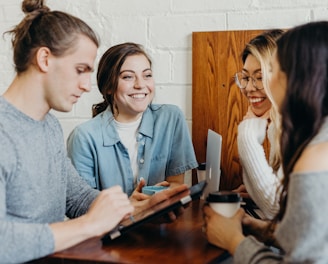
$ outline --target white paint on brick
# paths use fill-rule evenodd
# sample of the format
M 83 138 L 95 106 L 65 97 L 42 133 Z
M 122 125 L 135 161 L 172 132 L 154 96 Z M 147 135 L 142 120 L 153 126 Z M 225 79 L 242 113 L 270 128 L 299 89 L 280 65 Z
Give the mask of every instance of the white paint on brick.
M 328 2 L 326 8 L 317 8 L 313 9 L 312 15 L 313 13 L 313 20 L 328 20 Z
M 212 13 L 218 13 L 225 12 L 230 10 L 243 9 L 247 9 L 251 4 L 251 3 L 255 1 L 249 0 L 207 0 L 199 1 L 193 0 L 195 1 L 185 0 L 176 0 L 178 1 L 173 1 L 172 6 L 173 4 L 173 10 L 177 12 L 188 13 L 205 13 L 203 14 Z
M 166 103 L 178 105 L 181 109 L 186 117 L 187 121 L 191 119 L 191 104 L 191 100 L 192 94 L 191 87 L 186 86 L 186 87 L 179 85 L 171 85 L 167 86 L 159 85 L 156 90 L 156 95 L 154 99 L 154 103 Z
M 153 76 L 156 82 L 156 88 L 158 84 L 167 84 L 172 82 L 171 67 L 172 69 L 172 55 L 169 51 L 165 50 L 158 50 L 160 49 L 154 50 L 149 50 L 148 48 L 147 52 L 150 57 L 151 61 L 152 59 L 152 64 Z
M 192 81 L 192 54 L 191 50 L 186 50 L 188 51 L 179 51 L 173 52 L 172 71 L 172 82 L 174 83 L 191 85 Z
M 283 28 L 287 28 L 303 23 L 310 21 L 310 10 L 306 9 L 300 9 L 296 8 L 293 10 L 290 9 L 286 10 L 281 10 L 275 9 L 270 11 L 252 10 L 242 11 L 230 13 L 228 15 L 228 28 L 232 30 L 237 30 L 245 28 L 250 29 L 260 29 Z
M 201 15 L 195 14 L 193 15 L 179 15 L 159 17 L 155 17 L 150 19 L 150 25 L 149 25 L 151 34 L 150 37 L 150 41 L 153 46 L 160 48 L 169 48 L 173 49 L 180 48 L 191 48 L 191 33 L 194 31 L 210 31 L 221 30 L 226 29 L 226 14 L 208 14 L 210 15 L 204 14 Z
M 68 0 L 64 1 L 48 0 L 47 4 L 51 9 L 69 12 L 86 21 L 97 33 L 101 39 L 101 43 L 96 61 L 96 65 L 101 55 L 108 47 L 121 42 L 131 41 L 143 44 L 153 60 L 153 69 L 157 90 L 154 102 L 163 103 L 172 103 L 178 105 L 185 115 L 190 129 L 192 122 L 191 102 L 192 88 L 192 62 L 191 58 L 192 38 L 192 32 L 199 31 L 206 31 L 250 29 L 288 28 L 298 24 L 320 19 L 328 19 L 328 13 L 327 0 L 221 0 L 140 0 L 136 1 L 126 0 Z M 63 127 L 65 138 L 76 125 L 91 118 L 91 105 L 103 99 L 96 86 L 96 71 L 92 77 L 92 91 L 81 98 L 70 113 L 56 113 Z M 10 35 L 0 39 L 0 93 L 3 93 L 11 81 L 14 75 L 10 39 Z M 0 1 L 0 34 L 16 25 L 23 17 L 21 10 L 21 0 Z

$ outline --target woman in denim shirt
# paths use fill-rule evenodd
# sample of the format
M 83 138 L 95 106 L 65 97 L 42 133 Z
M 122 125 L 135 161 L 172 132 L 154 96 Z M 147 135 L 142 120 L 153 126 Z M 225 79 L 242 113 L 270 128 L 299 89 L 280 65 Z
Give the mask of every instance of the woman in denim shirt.
M 165 104 L 164 105 L 152 104 L 155 91 L 150 59 L 140 45 L 133 43 L 124 43 L 109 48 L 100 59 L 97 75 L 98 87 L 105 101 L 93 106 L 93 114 L 94 118 L 76 127 L 69 136 L 67 144 L 69 156 L 79 173 L 91 186 L 100 190 L 116 185 L 121 185 L 124 191 L 130 196 L 136 189 L 135 195 L 143 200 L 141 190 L 144 185 L 172 185 L 184 183 L 184 175 L 186 171 L 195 168 L 198 164 L 196 160 L 193 147 L 185 118 L 181 111 L 177 106 Z

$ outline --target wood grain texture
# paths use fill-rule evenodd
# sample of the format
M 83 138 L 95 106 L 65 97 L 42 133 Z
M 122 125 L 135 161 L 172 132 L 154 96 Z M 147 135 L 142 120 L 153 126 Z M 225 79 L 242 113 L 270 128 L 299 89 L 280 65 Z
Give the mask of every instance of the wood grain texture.
M 107 244 L 102 244 L 100 238 L 96 238 L 90 239 L 75 246 L 70 248 L 35 261 L 29 262 L 35 264 L 53 264 L 57 263 L 64 264 L 76 264 L 80 263 L 87 264 L 109 263 L 140 264 L 148 264 L 161 263 L 159 264 L 187 263 L 203 264 L 219 263 L 219 259 L 225 251 L 208 243 L 206 237 L 202 232 L 203 220 L 203 215 L 202 211 L 204 200 L 194 200 L 188 207 L 184 209 L 184 213 L 178 217 L 176 221 L 169 223 L 156 224 L 152 223 L 144 224 Z
M 247 110 L 248 102 L 234 82 L 234 74 L 242 68 L 241 53 L 246 43 L 258 34 L 262 32 L 261 30 L 252 30 L 246 31 L 193 32 L 192 37 L 192 127 L 192 137 L 198 163 L 206 161 L 206 152 L 207 130 L 211 129 L 221 134 L 223 138 L 221 164 L 221 175 L 220 190 L 230 190 L 236 188 L 242 183 L 242 170 L 239 160 L 237 145 L 237 127 Z

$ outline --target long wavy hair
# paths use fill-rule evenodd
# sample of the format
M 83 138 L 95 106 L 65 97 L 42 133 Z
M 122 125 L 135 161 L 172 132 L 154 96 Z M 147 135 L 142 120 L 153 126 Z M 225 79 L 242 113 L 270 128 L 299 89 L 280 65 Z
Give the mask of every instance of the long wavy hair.
M 282 122 L 281 141 L 281 152 L 284 175 L 282 189 L 280 200 L 280 210 L 274 220 L 272 225 L 274 225 L 282 219 L 286 210 L 288 195 L 289 180 L 295 164 L 306 147 L 318 132 L 328 112 L 328 21 L 319 21 L 305 24 L 294 28 L 286 32 L 277 42 L 277 58 L 280 65 L 281 71 L 285 73 L 287 77 L 287 87 L 285 97 L 281 107 Z
M 100 92 L 103 96 L 104 101 L 100 103 L 92 105 L 92 113 L 93 117 L 94 117 L 104 111 L 109 106 L 113 114 L 117 113 L 118 111 L 114 100 L 115 94 L 117 90 L 121 68 L 125 61 L 127 57 L 134 55 L 144 55 L 148 60 L 151 66 L 151 61 L 149 57 L 144 50 L 141 45 L 134 43 L 129 42 L 125 43 L 119 44 L 108 49 L 103 55 L 100 60 L 97 73 L 97 80 L 98 88 Z
M 271 58 L 276 48 L 276 41 L 281 37 L 285 30 L 277 29 L 273 29 L 264 32 L 260 34 L 253 38 L 250 42 L 246 44 L 241 57 L 244 65 L 248 55 L 253 55 L 260 63 L 261 67 L 262 79 L 263 85 L 265 92 L 272 104 L 270 111 L 270 118 L 274 125 L 277 136 L 275 138 L 275 146 L 272 158 L 270 161 L 270 165 L 276 173 L 277 172 L 281 164 L 279 137 L 280 133 L 280 115 L 278 111 L 277 107 L 273 100 L 271 92 L 269 88 L 270 74 L 269 66 Z

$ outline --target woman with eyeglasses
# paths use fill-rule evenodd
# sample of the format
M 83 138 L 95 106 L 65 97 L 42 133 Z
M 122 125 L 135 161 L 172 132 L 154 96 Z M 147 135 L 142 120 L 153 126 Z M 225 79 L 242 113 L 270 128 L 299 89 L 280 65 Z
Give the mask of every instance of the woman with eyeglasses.
M 273 98 L 276 103 L 281 114 L 281 152 L 284 175 L 282 187 L 279 212 L 270 224 L 246 216 L 241 208 L 232 218 L 226 218 L 216 213 L 208 206 L 204 207 L 206 234 L 209 242 L 229 251 L 233 258 L 233 263 L 251 264 L 268 263 L 312 263 L 328 263 L 328 227 L 327 223 L 328 197 L 326 193 L 328 188 L 328 77 L 328 21 L 317 21 L 301 25 L 287 31 L 282 37 L 277 40 L 277 49 L 273 56 L 270 65 L 272 76 L 270 82 Z M 242 225 L 249 221 L 253 221 L 253 226 L 273 233 L 275 244 L 279 246 L 279 251 L 276 251 L 252 237 L 243 235 Z
M 283 34 L 283 30 L 275 29 L 276 30 L 267 31 L 255 37 L 247 44 L 242 53 L 242 58 L 243 66 L 242 71 L 235 74 L 235 80 L 242 93 L 246 96 L 249 102 L 249 108 L 243 120 L 238 127 L 238 135 L 237 139 L 239 156 L 243 169 L 243 185 L 239 186 L 235 191 L 248 193 L 243 196 L 249 196 L 257 205 L 265 218 L 270 219 L 275 215 L 279 208 L 279 202 L 276 195 L 282 175 L 280 164 L 279 149 L 279 145 L 278 138 L 274 136 L 279 128 L 279 117 L 275 106 L 270 99 L 270 92 L 268 88 L 268 82 L 270 75 L 268 68 L 271 56 L 276 46 L 276 40 Z M 269 161 L 267 160 L 263 146 L 263 142 L 267 136 L 269 140 L 270 146 Z

